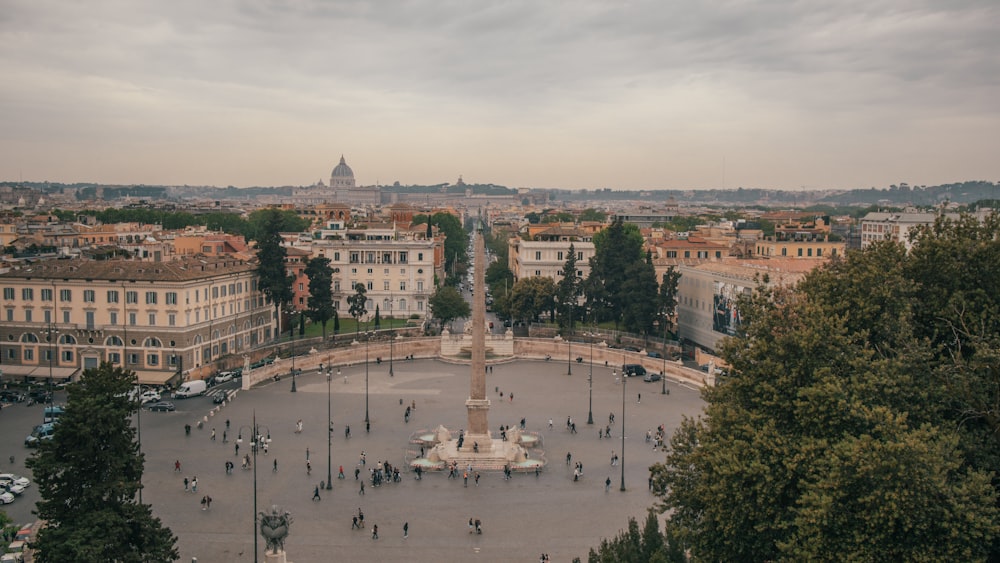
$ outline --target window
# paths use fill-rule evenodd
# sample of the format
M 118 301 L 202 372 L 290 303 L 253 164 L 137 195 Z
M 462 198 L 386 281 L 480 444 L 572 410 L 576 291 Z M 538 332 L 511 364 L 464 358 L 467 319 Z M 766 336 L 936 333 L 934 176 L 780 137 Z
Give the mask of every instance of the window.
M 40 297 L 42 301 L 53 301 L 53 289 L 47 288 L 42 288 Z
M 539 270 L 535 270 L 535 276 L 541 276 L 541 271 Z
M 113 325 L 117 325 L 118 323 L 118 313 L 114 311 L 111 311 L 110 314 L 109 324 Z
M 406 291 L 406 281 L 400 281 L 400 290 L 402 291 Z
M 27 301 L 32 301 L 34 293 L 32 288 L 22 288 L 22 300 Z
M 298 286 L 298 291 L 300 291 L 300 292 L 304 290 L 304 285 L 303 283 L 299 283 Z
M 5 300 L 13 300 L 15 295 L 15 289 L 11 287 L 5 287 L 3 290 L 3 296 Z
M 341 289 L 341 284 L 340 280 L 335 280 L 334 283 L 334 288 L 333 286 L 334 291 L 340 291 Z
M 389 274 L 389 268 L 385 268 L 383 272 L 384 275 L 388 276 Z
M 71 322 L 71 312 L 68 310 L 64 310 L 62 315 L 63 319 L 62 323 L 67 323 L 67 324 Z
M 583 260 L 583 253 L 584 252 L 580 251 L 578 252 L 577 253 L 577 259 L 579 260 Z
M 174 314 L 168 314 L 168 325 L 171 326 L 176 326 L 176 315 Z
M 145 303 L 148 305 L 157 303 L 157 292 L 145 292 Z
M 382 255 L 382 263 L 383 263 L 387 264 L 392 262 L 391 252 L 383 252 Z
M 813 250 L 814 249 L 810 248 L 808 249 L 807 250 L 807 256 L 811 257 L 813 254 Z
M 407 306 L 406 299 L 400 299 L 399 302 L 399 310 L 401 311 L 405 311 Z
M 60 295 L 60 302 L 72 302 L 72 290 L 68 289 L 63 289 L 59 291 Z
M 47 348 L 42 351 L 42 355 L 41 360 L 48 362 L 48 361 L 56 359 L 51 348 Z
M 107 357 L 109 362 L 115 364 L 119 364 L 121 361 L 121 354 L 117 352 L 108 352 Z
M 424 288 L 424 284 L 423 280 L 418 280 L 417 283 L 417 291 L 422 291 Z
M 219 296 L 219 288 L 213 285 L 212 290 L 212 298 L 216 300 Z
M 372 268 L 368 268 L 367 271 L 368 274 L 373 274 L 373 270 Z
M 684 251 L 684 258 L 690 258 L 690 251 L 686 251 L 688 250 Z
M 114 303 L 119 303 L 119 292 L 116 290 L 107 290 L 107 301 L 109 304 Z
M 417 301 L 417 310 L 419 311 L 423 311 L 424 309 L 424 302 L 422 301 Z
M 372 290 L 373 288 L 373 283 L 370 279 L 367 283 L 367 288 L 368 290 Z
M 384 280 L 383 283 L 383 290 L 388 292 L 390 283 L 389 280 Z
M 408 253 L 406 252 L 399 252 L 399 263 L 403 264 L 408 262 Z
M 418 253 L 418 261 L 422 261 L 424 260 L 424 256 L 423 253 Z
M 86 322 L 86 326 L 87 330 L 94 330 L 95 326 L 95 315 L 94 311 L 86 311 L 85 316 Z
M 157 366 L 159 363 L 159 354 L 148 354 L 146 361 L 147 365 L 152 366 Z
M 43 319 L 45 323 L 51 323 L 52 321 L 52 311 L 50 310 L 45 310 L 43 315 Z
M 9 323 L 14 321 L 14 310 L 12 309 L 7 309 L 6 312 L 6 319 Z
M 137 323 L 137 314 L 133 312 L 129 312 L 128 315 L 129 321 L 129 325 L 135 326 Z
M 138 304 L 138 291 L 126 291 L 126 304 Z
M 797 252 L 798 257 L 802 257 L 803 253 L 803 249 L 798 247 Z
M 156 314 L 154 313 L 150 313 L 149 316 L 149 326 L 155 326 L 156 324 Z
M 30 309 L 26 309 L 25 312 L 25 321 L 28 322 L 32 322 L 33 320 L 33 314 L 32 316 L 33 311 Z
M 360 259 L 359 260 L 360 253 L 358 252 L 351 252 L 350 255 L 350 263 L 354 264 L 359 263 Z
M 128 356 L 128 363 L 132 365 L 135 365 L 139 363 L 139 354 L 137 353 L 129 353 Z
M 561 251 L 560 250 L 557 254 L 557 260 L 562 261 L 564 258 L 564 253 Z
M 30 348 L 25 348 L 24 351 L 24 358 L 22 358 L 26 361 L 33 361 L 34 359 L 34 350 Z
M 165 296 L 165 303 L 168 305 L 177 305 L 178 301 L 177 297 L 178 297 L 176 292 L 167 292 Z
M 786 247 L 782 247 L 781 251 L 781 255 L 783 256 L 787 256 L 787 249 Z
M 340 252 L 335 252 L 334 255 L 334 261 L 339 261 L 341 260 L 340 256 Z
M 61 353 L 61 360 L 64 362 L 72 362 L 74 353 L 72 350 L 63 350 Z
M 83 299 L 85 303 L 94 303 L 96 299 L 95 296 L 96 291 L 87 289 L 83 293 Z
M 535 254 L 535 260 L 541 260 L 541 251 L 536 251 Z

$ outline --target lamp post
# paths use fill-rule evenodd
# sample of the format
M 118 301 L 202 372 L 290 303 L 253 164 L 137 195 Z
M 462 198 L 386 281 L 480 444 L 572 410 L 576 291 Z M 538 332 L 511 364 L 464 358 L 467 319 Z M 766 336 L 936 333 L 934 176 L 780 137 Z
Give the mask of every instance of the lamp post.
M 620 491 L 624 492 L 626 490 L 625 485 L 624 472 L 625 452 L 624 454 L 625 444 L 625 427 L 626 423 L 625 416 L 625 407 L 626 387 L 627 375 L 623 369 L 622 378 L 622 414 L 621 437 L 621 474 Z
M 394 337 L 393 324 L 392 309 L 393 301 L 393 297 L 390 292 L 389 309 L 389 320 L 390 328 L 389 332 L 390 338 L 390 362 L 389 373 L 390 377 L 394 377 L 393 360 Z
M 240 426 L 237 443 L 242 445 L 242 433 L 244 429 L 250 430 L 252 439 L 251 450 L 253 457 L 252 467 L 253 475 L 253 516 L 252 535 L 254 547 L 254 563 L 258 561 L 257 519 L 258 515 L 257 508 L 257 454 L 258 446 L 261 441 L 260 426 L 256 423 L 255 410 L 253 410 L 252 427 Z M 265 427 L 267 434 L 266 440 L 268 443 L 271 441 L 269 428 Z
M 572 363 L 571 344 L 572 322 L 572 318 L 573 308 L 570 304 L 569 315 L 569 325 L 567 333 L 567 355 L 568 353 L 567 361 L 568 371 L 567 375 L 572 376 Z
M 592 401 L 592 390 L 593 368 L 593 341 L 596 336 L 596 326 L 595 331 L 591 334 L 590 343 L 590 360 L 588 380 L 589 392 L 589 403 L 587 424 L 592 426 L 593 422 Z
M 328 472 L 326 490 L 332 490 L 332 476 L 331 451 L 332 437 L 331 439 L 332 430 L 331 397 L 332 367 L 328 365 L 327 370 L 326 377 L 328 385 L 328 421 L 327 425 L 328 433 Z
M 51 327 L 51 316 L 48 328 L 40 330 L 40 334 L 44 334 L 48 345 L 48 378 L 46 388 L 46 394 L 51 393 L 53 377 L 53 370 L 54 342 L 55 336 L 59 333 L 58 329 Z M 46 403 L 44 395 L 41 402 L 44 404 Z M 45 422 L 44 417 L 44 408 L 43 411 L 43 422 Z
M 369 346 L 370 338 L 372 333 L 366 329 L 365 356 L 365 413 L 366 433 L 369 429 L 370 424 L 369 411 Z
M 294 393 L 297 392 L 296 381 L 295 358 L 295 326 L 293 321 L 292 325 L 291 338 L 291 357 L 292 361 L 291 366 L 291 372 L 292 380 L 290 392 Z
M 664 326 L 663 337 L 662 357 L 661 380 L 661 394 L 667 394 L 667 390 L 665 385 L 666 379 L 665 380 L 666 352 L 666 347 L 667 323 L 665 318 L 663 322 Z

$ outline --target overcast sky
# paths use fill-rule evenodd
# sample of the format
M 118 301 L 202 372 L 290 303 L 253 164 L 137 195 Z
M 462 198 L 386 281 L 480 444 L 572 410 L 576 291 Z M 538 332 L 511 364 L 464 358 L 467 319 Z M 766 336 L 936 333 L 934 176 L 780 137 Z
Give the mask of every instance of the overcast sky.
M 598 188 L 845 188 L 1000 179 L 1000 8 L 998 0 L 677 1 L 411 0 L 324 1 L 319 0 L 0 0 L 0 180 L 255 186 L 306 185 L 328 177 L 343 153 L 361 184 L 466 182 L 525 187 Z

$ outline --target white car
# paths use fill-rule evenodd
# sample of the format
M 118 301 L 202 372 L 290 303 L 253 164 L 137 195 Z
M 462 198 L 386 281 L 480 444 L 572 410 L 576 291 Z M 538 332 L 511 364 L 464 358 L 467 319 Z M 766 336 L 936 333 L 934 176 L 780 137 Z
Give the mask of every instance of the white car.
M 215 382 L 218 384 L 227 382 L 233 379 L 235 374 L 231 371 L 224 371 L 220 373 L 215 377 Z
M 20 486 L 25 488 L 30 486 L 30 480 L 24 477 L 9 473 L 0 474 L 0 485 L 6 484 L 9 482 Z
M 0 487 L 0 489 L 13 494 L 16 496 L 21 496 L 24 492 L 24 487 L 13 483 L 9 483 Z
M 161 396 L 158 392 L 150 390 L 151 391 L 146 391 L 139 395 L 139 400 L 141 404 L 146 404 L 152 402 L 157 402 L 161 400 Z
M 0 504 L 7 505 L 5 504 L 10 504 L 14 502 L 14 495 L 8 492 L 0 493 Z

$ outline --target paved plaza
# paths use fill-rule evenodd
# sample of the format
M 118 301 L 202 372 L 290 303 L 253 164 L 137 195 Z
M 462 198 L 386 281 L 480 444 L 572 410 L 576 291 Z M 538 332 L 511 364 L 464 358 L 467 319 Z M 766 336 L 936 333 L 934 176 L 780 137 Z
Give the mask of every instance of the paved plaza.
M 697 389 L 668 380 L 669 395 L 661 395 L 661 385 L 630 378 L 625 391 L 626 435 L 624 456 L 621 449 L 622 387 L 603 364 L 593 368 L 593 425 L 588 425 L 588 363 L 574 364 L 570 377 L 566 361 L 520 361 L 495 365 L 487 378 L 490 429 L 495 435 L 501 425 L 517 426 L 524 416 L 527 431 L 540 433 L 548 466 L 539 476 L 518 474 L 506 482 L 500 472 L 482 473 L 479 485 L 435 473 L 416 481 L 412 472 L 403 473 L 402 481 L 372 488 L 366 470 L 381 460 L 404 468 L 410 434 L 442 424 L 454 431 L 465 427 L 470 367 L 431 360 L 395 362 L 394 377 L 388 375 L 388 362 L 369 364 L 370 433 L 365 432 L 365 365 L 346 366 L 330 383 L 334 429 L 332 445 L 333 491 L 321 491 L 321 501 L 311 501 L 315 487 L 327 476 L 327 378 L 312 371 L 297 377 L 297 393 L 290 393 L 290 378 L 241 392 L 197 430 L 196 422 L 215 408 L 208 396 L 176 401 L 176 413 L 142 413 L 142 443 L 147 456 L 143 499 L 177 536 L 182 562 L 253 561 L 255 537 L 262 562 L 265 545 L 253 528 L 253 471 L 240 469 L 240 458 L 249 451 L 248 433 L 254 411 L 262 431 L 271 435 L 268 454 L 258 453 L 257 504 L 261 512 L 276 504 L 295 518 L 285 547 L 290 561 L 297 563 L 329 561 L 537 561 L 540 553 L 548 553 L 553 561 L 585 560 L 589 549 L 626 527 L 628 517 L 642 518 L 656 500 L 647 489 L 648 467 L 663 457 L 644 441 L 646 431 L 663 424 L 670 435 L 685 415 L 697 415 L 703 406 Z M 24 473 L 24 437 L 41 418 L 41 408 L 15 405 L 0 412 L 2 470 Z M 30 509 L 39 496 L 35 487 L 5 510 L 19 522 L 31 521 Z M 353 474 L 363 450 L 368 464 L 361 469 L 366 493 L 362 496 Z M 567 451 L 585 467 L 582 481 L 573 482 L 573 465 L 565 463 Z M 598 427 L 606 427 L 611 412 L 615 413 L 611 440 L 598 438 Z M 360 507 L 365 513 L 365 530 L 352 530 L 351 520 Z M 624 463 L 626 492 L 620 492 L 621 467 L 609 465 L 614 452 Z M 468 534 L 469 518 L 483 520 L 483 535 Z M 198 478 L 198 492 L 184 492 L 183 477 Z M 202 510 L 199 500 L 206 494 L 213 498 L 210 510 Z M 408 424 L 402 403 L 417 405 Z M 242 428 L 244 440 L 237 458 L 233 447 Z M 576 435 L 566 429 L 567 416 L 576 423 Z M 379 540 L 370 538 L 373 524 L 379 525 Z M 237 466 L 231 475 L 225 473 L 226 460 Z M 335 478 L 341 464 L 348 478 Z M 409 523 L 409 538 L 403 538 L 403 523 Z M 612 490 L 605 492 L 605 479 L 611 476 Z M 185 436 L 184 424 L 192 424 L 191 436 Z M 306 473 L 306 449 L 313 471 Z M 345 424 L 351 427 L 351 438 L 344 438 Z M 13 468 L 6 462 L 9 455 L 16 455 Z M 298 419 L 303 421 L 302 433 L 295 432 Z M 174 471 L 174 460 L 181 461 L 181 472 Z M 231 426 L 223 443 L 227 419 Z

